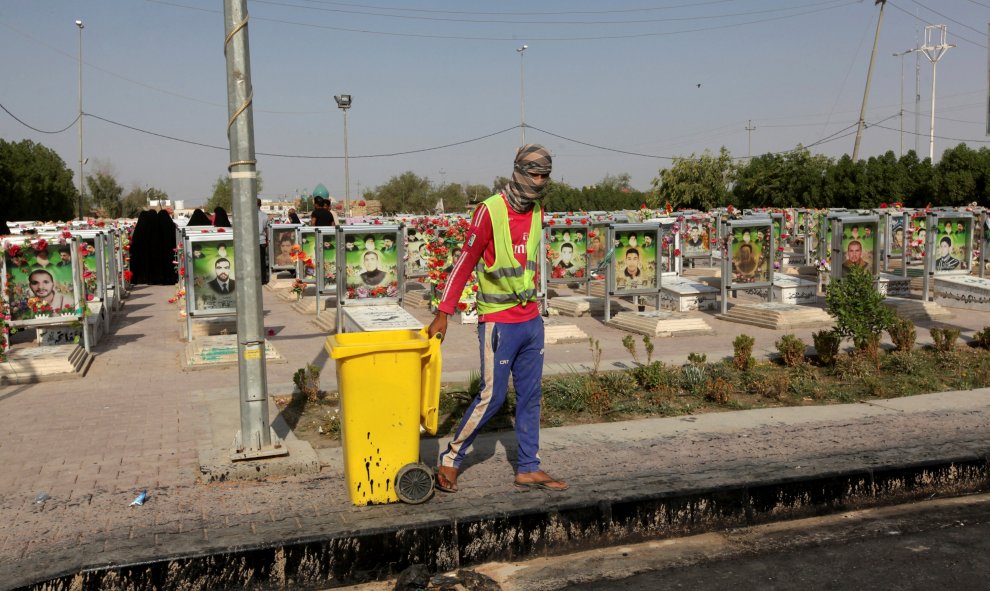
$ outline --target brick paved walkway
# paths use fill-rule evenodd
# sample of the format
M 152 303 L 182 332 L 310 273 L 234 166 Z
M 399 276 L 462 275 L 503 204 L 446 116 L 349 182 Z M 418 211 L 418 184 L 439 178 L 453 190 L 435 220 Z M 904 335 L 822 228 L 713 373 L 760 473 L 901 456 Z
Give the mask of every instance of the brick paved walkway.
M 511 485 L 512 433 L 480 438 L 462 476 L 462 491 L 456 495 L 439 495 L 423 506 L 352 507 L 345 495 L 339 449 L 321 452 L 321 473 L 255 482 L 200 483 L 198 448 L 213 439 L 203 402 L 212 394 L 231 397 L 231 415 L 237 415 L 237 369 L 179 370 L 181 348 L 177 307 L 166 302 L 173 288 L 143 285 L 135 290 L 113 322 L 111 333 L 94 350 L 95 360 L 84 379 L 0 387 L 0 464 L 6 469 L 0 485 L 0 589 L 15 588 L 33 580 L 71 574 L 84 568 L 206 553 L 236 546 L 264 545 L 339 531 L 355 531 L 543 506 L 548 507 L 656 490 L 678 491 L 772 475 L 800 478 L 803 471 L 838 470 L 847 465 L 882 466 L 956 454 L 987 455 L 990 409 L 988 390 L 846 406 L 763 410 L 544 430 L 543 456 L 547 469 L 573 483 L 572 490 L 558 497 L 516 491 Z M 326 367 L 322 386 L 333 391 L 336 378 L 323 350 L 324 333 L 266 289 L 266 326 L 276 332 L 270 340 L 287 362 L 268 366 L 269 394 L 290 391 L 292 372 L 311 361 Z M 722 322 L 704 314 L 717 333 L 712 336 L 657 340 L 657 358 L 683 362 L 689 351 L 706 352 L 710 360 L 731 353 L 731 339 L 743 332 L 757 338 L 756 351 L 766 354 L 780 335 L 772 331 Z M 444 346 L 444 378 L 463 379 L 477 364 L 473 327 L 453 324 Z M 620 341 L 626 333 L 603 326 L 598 318 L 557 319 L 576 324 L 602 343 L 604 369 L 631 362 Z M 547 364 L 557 368 L 590 368 L 591 353 L 587 343 L 548 346 Z M 969 332 L 990 325 L 990 314 L 963 312 L 952 323 Z M 127 506 L 142 488 L 151 496 L 144 507 Z M 438 441 L 424 439 L 424 458 L 435 457 Z M 425 323 L 430 318 L 424 310 L 410 310 Z M 810 343 L 811 330 L 793 331 Z M 34 501 L 39 492 L 51 497 L 41 504 Z M 921 327 L 918 338 L 926 342 L 929 333 Z

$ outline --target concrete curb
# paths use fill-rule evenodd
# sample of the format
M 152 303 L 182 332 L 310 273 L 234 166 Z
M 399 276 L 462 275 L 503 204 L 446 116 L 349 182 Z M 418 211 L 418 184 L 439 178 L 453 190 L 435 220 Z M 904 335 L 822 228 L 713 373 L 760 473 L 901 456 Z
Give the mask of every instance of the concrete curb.
M 446 571 L 496 560 L 515 560 L 651 539 L 676 537 L 701 532 L 902 503 L 934 497 L 975 493 L 990 490 L 990 447 L 972 453 L 883 467 L 858 466 L 809 474 L 791 467 L 768 467 L 768 474 L 742 482 L 696 487 L 672 487 L 658 474 L 652 487 L 640 477 L 631 494 L 624 491 L 629 483 L 615 482 L 613 487 L 600 487 L 594 494 L 576 497 L 542 492 L 543 501 L 525 506 L 512 500 L 492 501 L 488 511 L 464 509 L 461 514 L 446 515 L 424 508 L 408 510 L 389 527 L 366 528 L 360 523 L 340 523 L 336 533 L 301 536 L 278 536 L 257 544 L 202 543 L 172 543 L 172 547 L 187 546 L 187 551 L 166 556 L 141 550 L 126 552 L 128 562 L 99 565 L 76 564 L 53 555 L 49 564 L 62 565 L 46 574 L 35 568 L 33 575 L 20 575 L 5 589 L 32 590 L 156 588 L 249 589 L 296 588 L 349 585 L 387 577 L 417 562 L 435 571 Z

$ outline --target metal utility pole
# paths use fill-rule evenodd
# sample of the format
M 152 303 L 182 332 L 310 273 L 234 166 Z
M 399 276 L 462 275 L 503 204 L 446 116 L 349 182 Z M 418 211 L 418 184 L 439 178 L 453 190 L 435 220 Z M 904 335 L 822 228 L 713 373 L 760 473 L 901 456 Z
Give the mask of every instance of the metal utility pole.
M 347 112 L 352 104 L 352 95 L 334 95 L 335 101 L 337 105 L 343 112 L 344 134 L 344 154 L 345 176 L 345 200 L 344 217 L 345 221 L 351 215 L 350 200 L 348 141 Z
M 230 155 L 229 171 L 233 203 L 234 220 L 233 235 L 235 243 L 236 322 L 240 405 L 240 429 L 235 437 L 231 460 L 243 460 L 288 454 L 287 450 L 273 433 L 269 419 L 261 283 L 261 260 L 259 244 L 259 211 L 257 205 L 257 178 L 253 131 L 253 89 L 251 84 L 248 30 L 248 14 L 246 0 L 224 0 L 225 39 L 224 44 L 229 117 L 227 127 Z
M 528 46 L 524 44 L 516 50 L 520 56 L 520 78 L 521 100 L 521 123 L 522 145 L 526 145 L 525 130 L 525 104 L 524 81 L 524 74 L 523 55 Z
M 76 20 L 75 23 L 79 31 L 79 57 L 78 80 L 78 104 L 79 156 L 79 167 L 80 175 L 79 179 L 80 189 L 78 204 L 78 216 L 81 221 L 84 217 L 84 206 L 85 184 L 84 169 L 83 146 L 83 75 L 82 71 L 83 63 L 83 34 L 84 24 L 82 20 Z
M 892 55 L 895 57 L 900 57 L 901 74 L 900 83 L 900 109 L 899 113 L 900 127 L 900 156 L 904 156 L 904 55 L 917 51 L 913 48 L 901 52 L 897 52 Z
M 936 71 L 937 63 L 950 47 L 955 47 L 955 45 L 946 43 L 947 25 L 927 25 L 925 29 L 925 45 L 919 49 L 926 55 L 931 62 L 933 70 L 932 77 L 931 105 L 930 128 L 930 146 L 929 157 L 934 164 L 934 137 L 935 115 L 936 81 Z M 939 31 L 940 37 L 938 45 L 932 43 L 932 34 L 936 29 Z
M 852 157 L 853 162 L 858 161 L 858 157 L 862 134 L 862 131 L 865 125 L 865 116 L 875 59 L 886 0 L 875 0 L 875 5 L 879 4 L 880 8 L 873 47 L 870 60 L 866 82 L 857 129 Z
M 756 129 L 752 124 L 752 120 L 748 120 L 748 124 L 746 128 L 748 135 L 748 151 L 747 158 L 751 160 L 751 132 Z

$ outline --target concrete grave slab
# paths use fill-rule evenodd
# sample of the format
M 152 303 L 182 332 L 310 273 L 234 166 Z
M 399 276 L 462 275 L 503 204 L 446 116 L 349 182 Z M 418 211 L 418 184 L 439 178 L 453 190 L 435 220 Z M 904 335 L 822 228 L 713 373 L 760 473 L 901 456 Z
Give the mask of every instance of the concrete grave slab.
M 84 376 L 94 357 L 78 344 L 30 347 L 14 347 L 7 352 L 7 360 L 0 364 L 0 384 L 23 384 L 57 380 L 80 378 Z
M 631 312 L 620 312 L 608 322 L 610 326 L 633 333 L 656 337 L 691 336 L 714 333 L 714 330 L 703 318 L 680 312 L 661 311 Z
M 238 362 L 237 345 L 237 334 L 208 336 L 187 343 L 180 356 L 181 364 L 184 369 L 200 369 L 231 366 L 237 366 Z M 276 350 L 271 341 L 265 340 L 265 359 L 267 363 L 285 363 L 286 361 Z

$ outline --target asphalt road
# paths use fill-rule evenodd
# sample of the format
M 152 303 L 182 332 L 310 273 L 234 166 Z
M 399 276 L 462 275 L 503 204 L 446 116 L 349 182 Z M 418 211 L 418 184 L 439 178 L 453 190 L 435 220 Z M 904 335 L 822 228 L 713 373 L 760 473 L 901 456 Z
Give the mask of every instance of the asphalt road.
M 673 589 L 746 591 L 819 590 L 990 590 L 990 493 L 841 513 L 825 516 L 707 533 L 690 537 L 660 540 L 511 563 L 491 563 L 468 569 L 495 579 L 502 591 L 649 591 Z M 347 588 L 352 591 L 390 591 L 396 588 L 394 579 Z
M 567 590 L 641 591 L 661 589 L 804 590 L 890 589 L 905 590 L 958 589 L 990 589 L 990 505 L 985 497 L 982 502 L 966 505 L 928 502 L 899 508 L 899 514 L 862 515 L 863 519 L 807 520 L 791 523 L 789 532 L 779 532 L 763 537 L 756 530 L 723 533 L 729 546 L 729 556 L 723 558 L 711 557 L 690 564 L 674 565 L 615 580 L 595 580 L 560 587 Z

